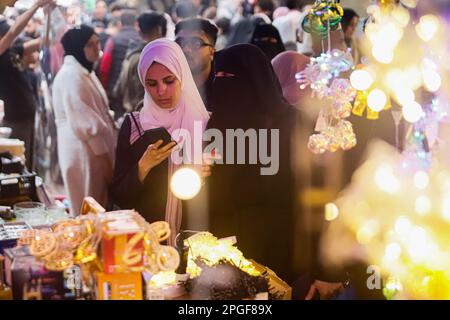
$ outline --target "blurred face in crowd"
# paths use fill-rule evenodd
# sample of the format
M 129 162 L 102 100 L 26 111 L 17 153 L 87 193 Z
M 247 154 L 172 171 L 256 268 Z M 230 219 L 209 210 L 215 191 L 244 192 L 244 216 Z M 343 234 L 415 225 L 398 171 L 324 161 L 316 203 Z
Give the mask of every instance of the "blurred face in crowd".
M 69 25 L 75 25 L 79 23 L 82 11 L 80 7 L 76 5 L 73 5 L 67 9 L 66 15 L 67 17 L 67 21 Z
M 89 40 L 84 47 L 84 52 L 86 59 L 90 62 L 94 63 L 99 59 L 100 53 L 100 44 L 99 37 L 97 34 L 93 34 Z
M 104 27 L 100 25 L 96 25 L 95 27 L 94 25 L 94 29 L 95 33 L 100 34 L 103 32 L 104 32 L 105 28 Z
M 100 20 L 104 19 L 107 13 L 107 6 L 105 2 L 101 0 L 96 2 L 95 7 L 93 13 L 95 19 L 100 19 Z
M 25 34 L 30 35 L 30 36 L 35 35 L 38 30 L 39 26 L 39 22 L 34 19 L 30 19 L 27 24 L 24 30 Z
M 31 68 L 35 68 L 38 62 L 39 54 L 39 52 L 37 51 L 33 51 L 28 53 L 23 56 L 23 64 L 27 67 Z
M 191 0 L 191 1 L 194 6 L 195 7 L 197 8 L 201 6 L 201 0 Z
M 111 16 L 114 17 L 120 17 L 122 12 L 120 9 L 116 9 L 116 10 L 111 11 Z
M 176 42 L 180 45 L 186 57 L 191 70 L 194 75 L 195 75 L 209 68 L 213 59 L 214 54 L 215 50 L 209 39 L 203 31 L 189 30 L 180 30 L 176 36 Z
M 358 16 L 354 16 L 351 20 L 346 30 L 345 31 L 345 38 L 349 39 L 352 38 L 357 26 L 359 21 L 359 17 Z
M 177 104 L 180 98 L 181 92 L 181 86 L 180 82 L 177 78 L 168 68 L 161 64 L 154 62 L 149 68 L 146 75 L 145 80 L 145 88 L 152 98 L 155 103 L 161 108 L 165 109 L 169 109 L 174 108 Z

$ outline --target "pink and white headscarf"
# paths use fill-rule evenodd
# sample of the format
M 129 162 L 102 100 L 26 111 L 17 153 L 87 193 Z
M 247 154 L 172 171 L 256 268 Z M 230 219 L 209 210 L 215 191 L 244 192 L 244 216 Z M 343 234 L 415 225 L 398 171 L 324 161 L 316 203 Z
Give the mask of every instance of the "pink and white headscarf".
M 202 129 L 203 131 L 209 118 L 209 115 L 202 100 L 194 80 L 186 58 L 178 44 L 168 39 L 157 39 L 146 45 L 141 53 L 138 68 L 138 72 L 141 83 L 145 88 L 145 77 L 150 66 L 155 62 L 163 65 L 171 71 L 180 82 L 181 86 L 181 94 L 177 105 L 171 109 L 163 109 L 156 104 L 149 93 L 145 91 L 143 108 L 140 110 L 139 118 L 141 126 L 145 130 L 161 127 L 165 127 L 175 141 L 180 142 L 177 132 L 181 129 L 188 131 L 192 139 L 202 139 L 201 135 L 194 135 L 194 122 L 202 122 Z M 176 234 L 179 230 L 181 225 L 182 211 L 182 206 L 181 201 L 174 196 L 169 189 L 166 207 L 166 220 L 170 225 L 172 233 L 170 240 L 174 241 Z M 169 180 L 179 165 L 175 164 L 169 156 L 169 165 L 168 176 Z M 199 142 L 201 147 L 202 141 L 191 141 L 191 146 Z

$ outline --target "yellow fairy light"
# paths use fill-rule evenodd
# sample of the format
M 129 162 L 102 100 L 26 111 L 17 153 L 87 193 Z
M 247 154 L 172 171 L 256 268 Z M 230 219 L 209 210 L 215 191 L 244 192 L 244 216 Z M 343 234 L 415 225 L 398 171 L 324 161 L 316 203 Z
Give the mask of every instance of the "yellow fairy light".
M 344 190 L 338 200 L 341 209 L 340 218 L 332 222 L 326 235 L 323 247 L 330 262 L 338 266 L 348 261 L 359 261 L 362 251 L 366 254 L 363 261 L 369 265 L 380 266 L 379 274 L 395 279 L 384 283 L 383 292 L 387 298 L 436 299 L 450 299 L 450 241 L 447 230 L 450 223 L 450 173 L 448 165 L 438 153 L 433 165 L 428 171 L 413 172 L 410 176 L 396 173 L 396 169 L 403 164 L 403 159 L 394 148 L 384 143 L 376 143 L 372 148 L 367 160 L 353 177 L 351 186 Z M 382 194 L 377 188 L 390 190 L 388 185 L 381 180 L 399 179 L 398 194 Z M 362 214 L 357 205 L 361 201 L 367 202 L 368 208 Z M 416 193 L 425 188 L 431 191 Z M 337 245 L 338 241 L 343 241 L 341 245 Z
M 402 86 L 395 90 L 395 97 L 397 101 L 400 105 L 407 105 L 407 104 L 415 101 L 415 95 L 413 90 L 407 87 Z
M 367 98 L 368 107 L 374 111 L 377 112 L 382 111 L 385 106 L 387 102 L 387 97 L 385 93 L 381 90 L 376 88 L 372 90 L 369 94 Z
M 412 226 L 410 220 L 405 216 L 401 216 L 396 220 L 395 225 L 395 229 L 396 233 L 400 235 L 402 237 L 406 237 L 410 231 Z
M 414 176 L 414 185 L 419 189 L 424 189 L 428 186 L 429 182 L 429 177 L 427 173 L 423 171 L 417 171 Z
M 432 15 L 425 15 L 420 18 L 420 22 L 416 25 L 416 31 L 418 35 L 424 42 L 428 42 L 433 39 L 439 29 L 439 24 L 440 24 L 439 20 L 436 16 Z
M 361 69 L 353 71 L 350 77 L 350 81 L 352 86 L 357 90 L 362 91 L 366 90 L 370 88 L 374 81 L 373 77 L 372 76 L 368 71 Z
M 339 214 L 339 210 L 335 203 L 327 203 L 325 206 L 325 218 L 327 221 L 331 221 L 336 219 L 337 218 Z
M 429 250 L 428 237 L 426 232 L 424 228 L 420 227 L 413 227 L 412 231 L 411 231 L 409 240 L 408 241 L 408 252 L 414 262 L 419 263 L 425 260 L 429 254 Z
M 400 26 L 404 28 L 407 26 L 410 20 L 410 15 L 408 10 L 400 6 L 398 6 L 392 11 L 391 15 Z
M 416 212 L 420 215 L 424 215 L 428 214 L 431 210 L 431 202 L 428 196 L 423 195 L 416 198 L 415 203 L 415 208 Z
M 445 220 L 449 222 L 450 222 L 450 194 L 445 196 L 442 202 L 442 215 Z
M 425 88 L 430 92 L 435 92 L 439 90 L 442 84 L 442 80 L 441 77 L 438 72 L 430 68 L 424 68 L 423 73 L 423 80 Z
M 358 231 L 357 234 L 357 239 L 359 243 L 363 244 L 367 244 L 372 240 L 374 236 L 376 236 L 379 231 L 380 226 L 376 220 L 367 220 Z
M 376 170 L 375 175 L 375 182 L 378 187 L 383 191 L 387 193 L 393 194 L 398 192 L 400 189 L 400 183 L 399 181 L 396 177 L 393 172 L 393 169 L 390 165 L 386 164 L 382 165 Z
M 403 72 L 399 69 L 392 69 L 387 72 L 384 81 L 385 86 L 389 88 L 390 90 L 394 92 L 403 86 L 402 84 L 405 82 Z
M 421 69 L 414 65 L 405 69 L 403 72 L 405 83 L 407 86 L 413 90 L 416 90 L 420 88 L 422 84 L 422 76 Z
M 403 288 L 402 287 L 401 282 L 397 279 L 393 277 L 389 277 L 387 281 L 386 282 L 385 286 L 383 289 L 383 293 L 385 297 L 389 300 L 393 299 L 397 293 L 397 292 L 402 291 Z
M 423 110 L 420 104 L 414 101 L 413 102 L 407 103 L 402 109 L 403 116 L 405 120 L 411 123 L 414 123 L 418 121 L 422 118 L 423 114 Z
M 158 288 L 162 287 L 166 285 L 175 284 L 177 280 L 176 279 L 176 273 L 172 271 L 163 271 L 158 273 L 151 277 L 149 284 L 149 286 L 153 287 Z
M 193 198 L 197 195 L 201 188 L 201 179 L 199 175 L 195 170 L 188 168 L 181 168 L 176 171 L 173 175 L 171 179 L 170 186 L 173 193 L 177 198 L 184 200 L 188 200 Z
M 389 260 L 396 260 L 400 257 L 401 253 L 401 248 L 399 244 L 397 243 L 391 243 L 386 247 L 385 252 L 385 257 Z
M 392 49 L 387 47 L 383 47 L 382 45 L 375 45 L 372 49 L 372 54 L 375 59 L 379 62 L 385 64 L 389 64 L 393 61 L 394 57 L 394 54 Z

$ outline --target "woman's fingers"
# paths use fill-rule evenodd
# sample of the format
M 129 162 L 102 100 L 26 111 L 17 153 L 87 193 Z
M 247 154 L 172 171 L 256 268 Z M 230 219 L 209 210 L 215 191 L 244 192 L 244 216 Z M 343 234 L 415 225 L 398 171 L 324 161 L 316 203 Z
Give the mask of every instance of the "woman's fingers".
M 158 164 L 159 163 L 166 159 L 172 152 L 172 150 L 170 149 L 164 152 L 158 151 L 158 155 L 157 153 L 156 158 L 158 160 Z
M 158 141 L 154 143 L 149 145 L 147 149 L 148 150 L 155 150 L 157 149 L 162 145 L 163 141 L 163 140 L 158 140 Z
M 315 284 L 312 284 L 305 298 L 305 300 L 312 300 L 316 291 L 317 288 L 316 288 Z
M 170 150 L 170 152 L 172 148 L 176 146 L 176 143 L 172 141 L 172 142 L 169 143 L 164 146 L 159 150 L 158 151 L 162 152 L 166 152 Z

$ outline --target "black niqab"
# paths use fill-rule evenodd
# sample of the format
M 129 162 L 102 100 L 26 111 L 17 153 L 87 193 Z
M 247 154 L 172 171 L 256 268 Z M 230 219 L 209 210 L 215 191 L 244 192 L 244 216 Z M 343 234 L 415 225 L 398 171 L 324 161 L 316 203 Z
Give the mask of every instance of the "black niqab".
M 251 43 L 259 47 L 263 51 L 270 61 L 276 56 L 280 53 L 286 51 L 285 47 L 283 43 L 280 35 L 277 29 L 273 25 L 269 24 L 260 24 L 255 27 L 251 40 Z
M 83 24 L 67 31 L 63 36 L 61 40 L 65 53 L 64 56 L 69 55 L 74 56 L 79 63 L 91 73 L 93 66 L 92 62 L 88 61 L 84 53 L 84 48 L 87 43 L 91 37 L 95 33 L 94 29 L 89 26 Z
M 242 127 L 269 127 L 267 122 L 277 115 L 282 114 L 289 108 L 289 106 L 283 96 L 281 87 L 271 64 L 262 51 L 256 46 L 249 44 L 240 44 L 219 51 L 215 54 L 214 63 L 214 70 L 215 74 L 220 72 L 235 76 L 229 77 L 215 77 L 213 82 L 212 91 L 212 105 L 214 109 L 213 117 L 220 121 L 220 119 L 225 118 Z M 258 118 L 263 122 L 258 122 Z M 246 121 L 251 121 L 251 123 L 246 123 Z
M 237 44 L 250 43 L 254 30 L 257 25 L 265 23 L 263 19 L 259 17 L 254 17 L 250 18 L 244 18 L 235 23 L 231 28 L 230 33 L 226 47 L 229 47 Z

